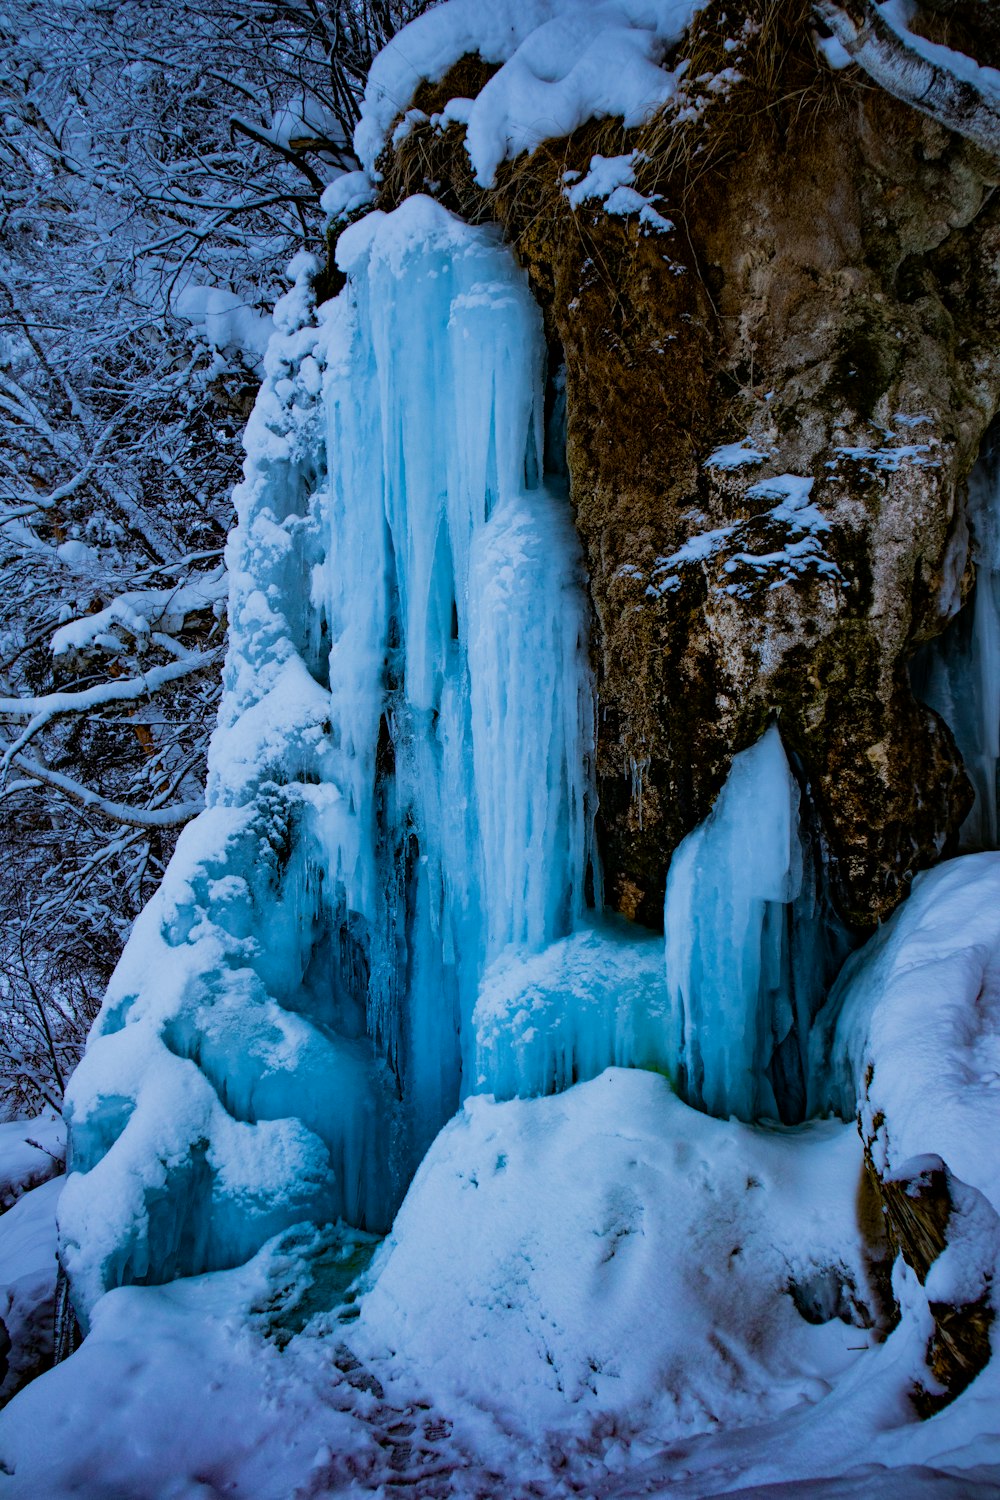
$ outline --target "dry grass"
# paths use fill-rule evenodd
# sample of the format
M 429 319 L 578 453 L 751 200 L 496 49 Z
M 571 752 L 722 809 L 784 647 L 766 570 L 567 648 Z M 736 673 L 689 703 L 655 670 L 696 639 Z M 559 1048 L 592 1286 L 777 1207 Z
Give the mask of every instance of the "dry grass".
M 568 171 L 585 172 L 593 155 L 615 156 L 636 149 L 636 186 L 647 196 L 657 198 L 660 211 L 682 224 L 696 262 L 689 224 L 693 202 L 709 182 L 717 183 L 763 146 L 770 151 L 793 150 L 832 113 L 850 108 L 859 88 L 866 87 L 853 70 L 838 76 L 818 60 L 812 43 L 812 0 L 710 0 L 678 50 L 687 65 L 677 97 L 642 128 L 625 131 L 620 119 L 593 120 L 569 136 L 549 142 L 501 167 L 495 188 L 483 189 L 475 182 L 464 146 L 464 128 L 454 125 L 442 130 L 418 124 L 396 148 L 387 148 L 379 164 L 383 176 L 380 205 L 390 210 L 414 193 L 429 193 L 469 222 L 499 221 L 518 251 L 544 284 L 543 261 L 554 264 L 565 236 L 578 237 L 603 274 L 621 276 L 623 266 L 602 264 L 604 234 L 593 234 L 600 208 L 572 213 L 564 197 L 564 176 Z M 463 58 L 437 85 L 422 84 L 412 103 L 429 116 L 442 109 L 451 96 L 476 94 L 495 70 L 476 58 Z M 638 239 L 638 225 L 625 226 L 625 238 Z M 737 73 L 727 87 L 719 78 Z M 544 304 L 548 287 L 537 287 Z

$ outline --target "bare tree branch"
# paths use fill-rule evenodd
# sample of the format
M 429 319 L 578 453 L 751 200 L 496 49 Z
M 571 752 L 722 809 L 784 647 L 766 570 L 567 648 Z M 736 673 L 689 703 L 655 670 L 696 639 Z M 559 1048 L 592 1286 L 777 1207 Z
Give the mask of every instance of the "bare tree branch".
M 1000 93 L 984 77 L 984 72 L 970 59 L 939 45 L 927 43 L 896 22 L 869 0 L 817 0 L 816 12 L 852 58 L 884 90 L 979 146 L 983 151 L 1000 159 Z

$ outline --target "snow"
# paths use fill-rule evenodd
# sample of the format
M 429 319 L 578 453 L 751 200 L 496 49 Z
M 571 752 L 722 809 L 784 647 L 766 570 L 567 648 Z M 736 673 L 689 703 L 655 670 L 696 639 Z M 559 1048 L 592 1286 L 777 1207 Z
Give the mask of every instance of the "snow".
M 736 530 L 735 524 L 698 533 L 688 539 L 670 555 L 657 557 L 646 592 L 647 596 L 655 598 L 674 591 L 681 586 L 681 575 L 678 570 L 691 564 L 706 563 L 720 550 Z M 633 569 L 633 576 L 642 577 L 638 569 Z
M 65 1159 L 65 1128 L 61 1119 L 52 1111 L 31 1119 L 22 1119 L 0 1123 L 0 1213 L 8 1210 L 22 1194 L 61 1172 Z
M 501 1104 L 473 1098 L 438 1138 L 418 1173 L 391 1236 L 376 1258 L 351 1345 L 371 1367 L 389 1348 L 443 1409 L 469 1405 L 535 1444 L 565 1432 L 573 1444 L 596 1424 L 625 1444 L 651 1417 L 663 1442 L 766 1416 L 819 1397 L 869 1340 L 860 1328 L 831 1316 L 814 1326 L 800 1317 L 788 1288 L 841 1284 L 863 1288 L 864 1276 L 851 1209 L 861 1152 L 853 1127 L 822 1122 L 793 1137 L 710 1120 L 681 1104 L 662 1077 L 641 1071 L 609 1070 L 555 1098 Z
M 931 444 L 898 444 L 894 446 L 885 445 L 878 448 L 867 446 L 842 446 L 834 448 L 834 452 L 851 461 L 861 463 L 871 462 L 877 470 L 895 473 L 905 464 L 912 464 L 918 467 L 937 467 L 937 462 L 924 456 L 934 450 Z
M 682 570 L 689 565 L 707 563 L 720 556 L 723 592 L 749 598 L 750 586 L 745 579 L 725 584 L 724 577 L 748 568 L 773 590 L 808 573 L 843 584 L 841 571 L 826 552 L 821 539 L 832 527 L 820 508 L 809 500 L 814 479 L 785 473 L 762 481 L 747 489 L 745 498 L 751 501 L 778 502 L 751 515 L 747 520 L 695 533 L 670 555 L 657 558 L 644 593 L 653 600 L 680 589 L 682 582 Z M 707 466 L 731 472 L 770 456 L 747 447 L 744 441 L 718 449 L 707 461 Z M 763 527 L 777 527 L 788 535 L 782 546 L 762 551 L 750 548 Z M 706 519 L 699 513 L 692 513 L 689 519 Z
M 364 1420 L 375 1403 L 333 1367 L 329 1343 L 315 1343 L 310 1361 L 283 1354 L 270 1329 L 265 1309 L 287 1295 L 288 1282 L 303 1274 L 302 1256 L 274 1248 L 241 1270 L 155 1288 L 123 1288 L 100 1302 L 90 1335 L 77 1355 L 28 1388 L 8 1410 L 0 1443 L 5 1475 L 0 1484 L 11 1495 L 90 1498 L 128 1495 L 131 1500 L 207 1500 L 224 1492 L 255 1500 L 283 1500 L 330 1469 L 331 1449 L 339 1455 L 339 1474 L 345 1483 L 373 1468 L 380 1454 Z
M 228 581 L 224 569 L 220 568 L 195 576 L 170 588 L 129 591 L 117 596 L 106 608 L 61 625 L 51 639 L 51 653 L 57 657 L 96 647 L 113 650 L 120 648 L 119 629 L 141 642 L 150 638 L 155 630 L 169 634 L 182 628 L 188 616 L 200 610 L 222 611 L 228 592 Z
M 252 367 L 257 365 L 265 353 L 273 328 L 271 319 L 253 308 L 242 296 L 226 288 L 209 286 L 190 281 L 173 292 L 171 308 L 175 315 L 191 325 L 193 331 L 202 337 L 210 348 L 219 352 L 237 352 L 247 356 Z
M 815 480 L 802 476 L 786 474 L 759 482 L 746 491 L 746 498 L 750 500 L 778 501 L 764 515 L 753 519 L 766 521 L 787 529 L 792 534 L 782 547 L 763 552 L 741 550 L 732 552 L 724 566 L 725 573 L 733 573 L 742 565 L 765 577 L 770 573 L 769 587 L 773 589 L 810 572 L 830 580 L 843 581 L 839 568 L 825 552 L 819 538 L 832 529 L 829 522 L 818 507 L 808 500 Z M 731 592 L 746 597 L 747 586 L 738 582 L 728 586 Z
M 589 170 L 582 178 L 575 172 L 564 173 L 564 194 L 574 211 L 587 202 L 601 201 L 605 212 L 618 216 L 636 214 L 643 225 L 658 232 L 668 232 L 674 228 L 672 222 L 660 215 L 652 205 L 656 198 L 650 199 L 635 189 L 635 169 L 641 153 L 635 151 L 611 158 L 596 155 L 591 158 Z
M 1000 101 L 1000 71 L 980 64 L 964 53 L 930 41 L 908 28 L 918 12 L 912 0 L 882 0 L 878 7 L 880 14 L 900 39 L 920 57 L 989 95 L 993 95 Z
M 866 1135 L 875 1138 L 878 1164 L 892 1170 L 914 1157 L 937 1153 L 959 1180 L 979 1191 L 1000 1210 L 1000 1155 L 992 1146 L 1000 1137 L 1000 854 L 986 853 L 955 859 L 916 877 L 910 897 L 863 950 L 847 963 L 814 1030 L 813 1070 L 818 1103 L 849 1111 L 855 1099 L 863 1099 L 862 1122 Z
M 817 50 L 829 67 L 835 71 L 841 71 L 852 64 L 853 60 L 850 54 L 840 41 L 834 36 L 823 37 L 815 36 L 815 42 Z
M 365 168 L 372 173 L 394 120 L 422 80 L 439 81 L 462 56 L 472 53 L 500 67 L 468 109 L 466 144 L 478 183 L 489 187 L 501 162 L 533 150 L 545 139 L 567 135 L 589 119 L 620 115 L 628 128 L 642 123 L 676 95 L 678 75 L 660 66 L 683 35 L 700 6 L 700 0 L 498 0 L 486 6 L 479 0 L 448 0 L 407 25 L 378 56 L 371 70 L 354 146 Z
M 356 171 L 339 175 L 323 192 L 320 202 L 321 209 L 331 223 L 342 221 L 357 210 L 371 206 L 375 196 L 375 190 L 367 173 Z
M 758 464 L 767 460 L 772 454 L 755 447 L 750 438 L 746 437 L 736 442 L 722 445 L 714 450 L 704 462 L 706 468 L 728 471 Z

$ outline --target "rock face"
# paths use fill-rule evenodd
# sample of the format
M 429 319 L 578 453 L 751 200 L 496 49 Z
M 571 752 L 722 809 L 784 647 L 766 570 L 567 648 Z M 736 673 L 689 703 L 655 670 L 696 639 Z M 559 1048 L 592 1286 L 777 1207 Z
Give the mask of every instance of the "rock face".
M 689 83 L 669 110 L 639 131 L 599 121 L 502 168 L 492 190 L 474 185 L 460 125 L 418 124 L 381 160 L 383 207 L 427 190 L 470 219 L 499 221 L 526 267 L 545 314 L 553 372 L 565 366 L 566 454 L 576 521 L 589 566 L 598 690 L 599 827 L 608 901 L 627 916 L 658 926 L 670 853 L 710 808 L 734 756 L 776 716 L 828 846 L 835 898 L 845 919 L 862 931 L 885 917 L 906 893 L 914 873 L 946 853 L 972 797 L 949 730 L 911 695 L 906 665 L 917 646 L 941 631 L 970 586 L 963 484 L 1000 400 L 1000 206 L 991 199 L 1000 165 L 864 81 L 854 68 L 834 73 L 815 51 L 806 3 L 708 5 L 684 45 Z M 437 85 L 424 84 L 414 101 L 428 118 L 453 96 L 475 94 L 491 70 L 468 58 Z M 594 158 L 614 159 L 631 195 L 608 197 L 607 168 Z

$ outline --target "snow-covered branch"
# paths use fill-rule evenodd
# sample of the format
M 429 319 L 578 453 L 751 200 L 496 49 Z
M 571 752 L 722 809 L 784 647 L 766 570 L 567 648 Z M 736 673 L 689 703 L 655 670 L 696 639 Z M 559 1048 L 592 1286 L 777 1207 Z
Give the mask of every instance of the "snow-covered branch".
M 219 658 L 217 650 L 190 655 L 150 670 L 133 679 L 113 679 L 83 690 L 51 693 L 34 699 L 15 697 L 0 698 L 0 716 L 29 718 L 30 722 L 6 753 L 3 759 L 7 764 L 43 729 L 54 720 L 67 715 L 92 712 L 111 705 L 131 702 L 148 697 L 168 684 L 216 666 Z
M 992 156 L 1000 158 L 1000 72 L 978 64 L 974 59 L 917 35 L 907 24 L 909 10 L 898 0 L 878 5 L 871 0 L 817 0 L 816 12 L 850 56 L 870 78 L 889 93 L 972 142 Z
M 113 823 L 140 829 L 161 829 L 178 827 L 190 821 L 203 809 L 204 803 L 199 799 L 164 807 L 143 808 L 104 798 L 81 783 L 20 754 L 14 753 L 10 758 L 21 774 L 34 782 L 50 787 L 81 807 L 96 812 Z M 19 789 L 23 789 L 23 784 L 13 783 L 0 791 L 0 798 L 11 795 Z

